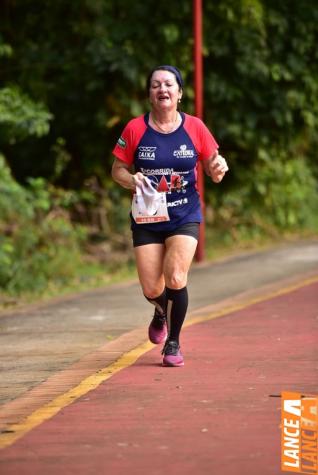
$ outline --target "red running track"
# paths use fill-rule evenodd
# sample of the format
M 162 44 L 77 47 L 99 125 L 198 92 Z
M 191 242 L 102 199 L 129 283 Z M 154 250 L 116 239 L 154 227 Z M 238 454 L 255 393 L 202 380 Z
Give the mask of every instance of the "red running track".
M 291 292 L 247 307 L 220 318 L 191 326 L 183 330 L 182 342 L 185 364 L 184 368 L 164 368 L 160 366 L 160 348 L 156 347 L 138 359 L 136 363 L 116 374 L 98 387 L 59 412 L 56 416 L 34 429 L 13 445 L 2 450 L 0 454 L 0 473 L 4 475 L 99 475 L 146 474 L 201 475 L 273 475 L 280 474 L 280 392 L 288 390 L 317 395 L 318 317 L 318 282 Z

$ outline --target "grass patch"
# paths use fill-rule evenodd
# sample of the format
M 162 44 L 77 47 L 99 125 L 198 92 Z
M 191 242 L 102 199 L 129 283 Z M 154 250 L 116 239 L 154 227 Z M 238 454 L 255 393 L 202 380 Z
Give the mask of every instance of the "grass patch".
M 0 293 L 0 311 L 20 307 L 27 304 L 49 302 L 52 298 L 67 296 L 72 294 L 96 289 L 115 284 L 128 282 L 138 278 L 134 260 L 132 257 L 123 263 L 111 263 L 103 265 L 97 262 L 82 262 L 78 267 L 75 278 L 70 279 L 66 282 L 50 281 L 45 289 L 38 292 L 24 292 L 17 295 L 8 294 L 4 292 Z M 230 236 L 207 227 L 206 234 L 205 261 L 210 262 L 238 255 L 245 252 L 262 251 L 271 248 L 271 247 L 307 239 L 317 239 L 317 234 L 309 231 L 302 231 L 295 233 L 287 233 L 277 237 L 263 235 L 255 236 L 240 241 L 236 241 Z

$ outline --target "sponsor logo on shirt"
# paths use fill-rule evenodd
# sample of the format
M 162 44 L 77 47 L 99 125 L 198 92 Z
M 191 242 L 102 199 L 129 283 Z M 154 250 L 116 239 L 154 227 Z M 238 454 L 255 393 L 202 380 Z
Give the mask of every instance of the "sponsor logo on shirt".
M 155 151 L 157 147 L 147 146 L 139 146 L 138 149 L 138 159 L 149 160 L 155 160 Z
M 154 170 L 141 167 L 140 169 L 143 174 L 147 176 L 152 176 L 151 181 L 154 188 L 159 192 L 171 193 L 172 192 L 182 193 L 186 193 L 186 187 L 188 183 L 181 174 L 188 174 L 188 171 L 184 172 L 176 172 L 172 169 L 158 169 Z
M 120 147 L 122 148 L 126 148 L 126 142 L 123 138 L 122 135 L 118 140 L 117 142 Z
M 149 175 L 168 175 L 173 173 L 175 169 L 171 168 L 167 168 L 151 169 L 141 167 L 140 170 L 142 173 L 148 176 Z
M 173 207 L 183 205 L 188 203 L 188 199 L 186 198 L 182 198 L 184 199 L 175 200 L 177 201 L 169 202 L 167 203 L 167 207 Z
M 194 156 L 194 150 L 192 149 L 188 150 L 186 145 L 184 144 L 185 145 L 181 145 L 179 149 L 174 151 L 172 155 L 178 158 L 193 158 Z

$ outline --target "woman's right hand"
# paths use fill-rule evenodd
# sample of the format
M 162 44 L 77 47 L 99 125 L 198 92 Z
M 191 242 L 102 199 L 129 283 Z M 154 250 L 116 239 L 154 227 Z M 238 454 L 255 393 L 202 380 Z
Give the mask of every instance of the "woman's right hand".
M 137 186 L 141 187 L 145 179 L 145 177 L 141 172 L 137 172 L 137 173 L 132 175 L 132 179 L 134 192 L 136 190 L 136 186 Z
M 115 158 L 112 168 L 112 178 L 123 187 L 132 191 L 136 191 L 136 185 L 141 186 L 146 177 L 140 172 L 135 173 L 137 174 L 131 174 L 129 165 L 121 160 Z

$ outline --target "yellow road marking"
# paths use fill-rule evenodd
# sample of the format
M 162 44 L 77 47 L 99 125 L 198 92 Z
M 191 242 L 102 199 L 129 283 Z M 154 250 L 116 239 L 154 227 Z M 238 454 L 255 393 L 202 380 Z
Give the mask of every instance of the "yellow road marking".
M 297 283 L 282 288 L 276 291 L 272 291 L 264 294 L 261 296 L 248 299 L 247 300 L 232 306 L 228 306 L 221 310 L 217 310 L 207 315 L 195 317 L 192 318 L 183 325 L 185 327 L 206 321 L 223 316 L 230 313 L 238 311 L 247 307 L 255 304 L 261 302 L 286 294 L 316 282 L 318 282 L 318 276 L 314 276 L 306 279 Z
M 89 376 L 82 381 L 76 386 L 30 414 L 24 421 L 14 424 L 8 425 L 7 429 L 0 435 L 0 450 L 12 444 L 33 429 L 45 421 L 51 418 L 61 410 L 92 390 L 96 388 L 102 383 L 120 371 L 132 365 L 143 355 L 154 347 L 153 343 L 147 342 L 120 356 L 117 361 Z M 194 317 L 185 323 L 186 327 L 202 322 L 211 320 L 248 307 L 257 303 L 265 301 L 291 292 L 305 286 L 309 285 L 318 281 L 318 276 L 307 279 L 298 283 L 267 294 L 260 297 L 250 299 L 242 303 L 226 307 L 222 310 L 216 311 L 203 316 Z

